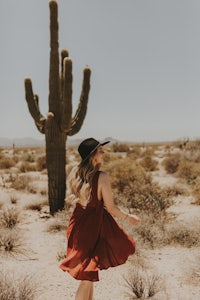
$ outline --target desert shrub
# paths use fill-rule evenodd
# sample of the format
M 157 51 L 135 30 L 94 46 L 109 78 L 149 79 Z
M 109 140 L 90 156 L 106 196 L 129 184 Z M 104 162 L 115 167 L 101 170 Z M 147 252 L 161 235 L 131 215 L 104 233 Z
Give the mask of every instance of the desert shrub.
M 141 166 L 127 158 L 128 159 L 120 159 L 113 161 L 110 164 L 106 165 L 106 169 L 109 171 L 111 179 L 111 183 L 114 190 L 115 191 L 114 196 L 115 201 L 129 208 L 129 209 L 133 208 L 139 210 L 159 212 L 168 208 L 172 203 L 169 195 L 167 189 L 162 189 L 155 183 L 153 183 L 150 175 Z
M 4 201 L 0 200 L 0 208 L 1 210 L 4 205 Z
M 121 143 L 116 143 L 112 144 L 112 148 L 111 146 L 113 152 L 129 152 L 129 146 L 127 144 Z
M 190 185 L 199 175 L 200 177 L 200 163 L 197 163 L 184 159 L 182 160 L 181 160 L 178 167 L 177 174 L 179 177 L 185 179 Z
M 196 178 L 192 185 L 192 194 L 194 197 L 194 199 L 193 204 L 200 205 L 200 178 L 198 178 L 200 177 Z
M 18 197 L 14 196 L 16 195 L 11 195 L 10 197 L 10 201 L 12 204 L 16 204 L 18 201 L 19 200 Z
M 66 249 L 65 249 L 58 251 L 58 252 L 56 257 L 58 261 L 61 261 L 65 259 L 66 257 Z
M 47 165 L 46 167 L 46 157 L 44 154 L 43 156 L 39 156 L 36 161 L 36 168 L 38 171 L 42 171 L 42 170 L 46 169 Z
M 20 172 L 23 173 L 32 171 L 36 171 L 36 165 L 34 163 L 30 163 L 26 161 L 24 162 L 20 162 L 19 166 L 18 167 Z
M 18 231 L 6 229 L 4 229 L 0 231 L 0 251 L 1 253 L 6 254 L 21 253 L 24 243 L 21 238 Z
M 188 141 L 185 146 L 185 150 L 187 151 L 194 152 L 198 152 L 200 148 L 200 140 L 190 140 L 192 141 Z
M 0 159 L 0 169 L 8 169 L 14 166 L 15 166 L 15 162 L 12 158 L 6 157 L 2 157 L 4 158 Z
M 200 235 L 199 237 L 200 226 L 196 226 L 199 224 L 191 224 L 190 227 L 182 224 L 183 223 L 176 223 L 169 226 L 168 227 L 166 233 L 166 243 L 171 244 L 179 245 L 181 246 L 191 248 L 189 247 L 199 246 L 200 244 Z
M 0 273 L 0 299 L 3 300 L 31 300 L 35 299 L 35 297 L 38 291 L 38 287 L 36 286 L 36 282 L 34 278 L 32 276 L 28 275 L 27 274 L 19 277 L 13 276 L 13 273 L 1 270 Z
M 172 174 L 176 173 L 177 169 L 178 169 L 181 158 L 181 154 L 179 153 L 173 153 L 175 154 L 170 154 L 168 157 L 163 160 L 162 164 L 164 167 L 167 173 Z
M 48 204 L 46 199 L 39 199 L 37 200 L 31 200 L 27 203 L 26 204 L 24 207 L 26 210 L 31 210 L 38 211 L 40 212 L 45 205 L 49 205 Z
M 140 219 L 141 217 L 142 222 L 135 227 L 134 232 L 135 235 L 139 243 L 141 243 L 144 247 L 154 249 L 154 248 L 162 246 L 166 244 L 165 231 L 166 230 L 167 218 L 166 214 L 162 213 L 156 215 L 152 212 L 150 213 L 144 213 L 140 214 Z
M 17 208 L 12 207 L 10 208 L 4 208 L 0 213 L 0 224 L 5 227 L 8 228 L 12 229 L 13 228 L 20 222 L 20 215 L 18 210 L 15 209 Z
M 138 266 L 132 266 L 129 270 L 126 275 L 123 276 L 125 285 L 128 289 L 127 295 L 129 296 L 129 299 L 135 299 L 135 297 L 139 299 L 146 299 L 152 297 L 157 293 L 162 290 L 162 280 L 160 275 L 151 273 Z
M 107 170 L 110 175 L 112 187 L 118 192 L 123 193 L 127 185 L 129 185 L 131 181 L 134 182 L 139 182 L 142 184 L 152 181 L 150 177 L 144 170 L 140 165 L 136 164 L 136 162 L 131 160 L 132 159 L 127 158 L 125 159 L 119 158 L 114 160 L 113 160 L 108 164 L 105 165 L 105 169 Z
M 11 181 L 11 187 L 17 190 L 26 190 L 28 188 L 30 180 L 29 176 L 25 175 L 19 175 L 19 174 L 16 176 L 12 176 Z
M 131 207 L 137 209 L 145 211 L 154 212 L 154 214 L 164 211 L 172 205 L 172 201 L 167 192 L 165 189 L 161 189 L 157 184 L 153 183 L 147 183 L 147 184 L 143 186 L 139 186 L 138 190 L 134 192 L 134 184 L 130 182 L 130 187 L 133 189 L 127 189 L 126 187 L 124 194 L 127 200 L 131 205 Z
M 140 162 L 141 166 L 147 171 L 155 171 L 157 167 L 158 163 L 158 161 L 157 161 L 150 156 L 151 155 L 148 155 L 144 156 Z
M 21 158 L 22 161 L 27 162 L 33 163 L 35 161 L 34 156 L 32 152 L 25 152 Z
M 57 232 L 64 230 L 65 232 L 69 218 L 69 216 L 68 212 L 64 210 L 64 211 L 59 212 L 50 220 L 49 221 L 47 225 L 47 231 L 52 233 Z

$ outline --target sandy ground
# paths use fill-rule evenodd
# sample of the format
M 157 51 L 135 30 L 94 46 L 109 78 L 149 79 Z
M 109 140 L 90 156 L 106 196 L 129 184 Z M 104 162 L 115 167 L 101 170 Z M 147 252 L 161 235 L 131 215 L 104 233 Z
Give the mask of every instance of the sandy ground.
M 59 269 L 59 262 L 57 258 L 58 253 L 66 247 L 66 240 L 63 231 L 56 233 L 50 233 L 46 231 L 49 219 L 39 212 L 28 210 L 22 210 L 20 227 L 24 244 L 25 251 L 12 257 L 4 256 L 0 257 L 0 267 L 8 272 L 16 274 L 18 276 L 26 274 L 32 274 L 36 281 L 38 287 L 37 300 L 67 300 L 74 299 L 75 292 L 79 283 L 64 272 Z M 160 292 L 155 295 L 152 299 L 163 300 L 200 300 L 200 249 L 196 247 L 190 248 L 168 246 L 159 249 L 149 250 L 139 249 L 148 264 L 148 268 L 161 274 L 164 283 Z M 133 298 L 124 296 L 127 290 L 123 276 L 129 272 L 129 267 L 132 263 L 131 259 L 124 265 L 104 271 L 100 272 L 100 281 L 94 284 L 94 300 L 114 300 L 135 299 Z M 175 204 L 169 209 L 176 214 L 178 220 L 186 224 L 189 222 L 200 222 L 200 206 L 191 205 L 191 197 L 183 197 L 179 196 Z M 162 185 L 172 185 L 177 184 L 177 179 L 172 176 L 166 174 L 161 166 L 159 170 L 154 172 L 154 180 L 158 182 Z M 30 196 L 25 193 L 17 192 L 17 196 L 19 200 L 16 206 L 22 207 Z M 8 188 L 2 187 L 0 193 L 1 199 L 7 200 L 14 191 Z M 157 153 L 157 158 L 161 163 L 162 159 L 162 151 Z M 37 198 L 37 194 L 30 197 Z

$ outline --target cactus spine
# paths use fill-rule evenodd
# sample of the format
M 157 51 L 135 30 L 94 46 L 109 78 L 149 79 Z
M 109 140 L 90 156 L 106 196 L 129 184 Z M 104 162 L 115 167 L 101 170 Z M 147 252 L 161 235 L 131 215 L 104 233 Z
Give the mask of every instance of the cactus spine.
M 64 48 L 61 52 L 61 71 L 59 68 L 59 54 L 58 31 L 58 5 L 56 0 L 49 0 L 50 16 L 50 59 L 49 82 L 49 111 L 46 117 L 41 114 L 39 106 L 39 99 L 37 95 L 33 93 L 31 78 L 25 78 L 25 96 L 28 106 L 29 111 L 33 119 L 38 130 L 43 134 L 45 134 L 46 148 L 46 159 L 48 175 L 48 188 L 50 212 L 52 215 L 56 212 L 63 209 L 66 189 L 66 174 L 65 170 L 66 158 L 66 144 L 67 136 L 71 136 L 77 133 L 80 129 L 86 115 L 90 85 L 90 79 L 91 71 L 87 66 L 83 72 L 83 77 L 82 90 L 78 107 L 74 116 L 72 118 L 72 61 L 68 56 L 68 50 Z

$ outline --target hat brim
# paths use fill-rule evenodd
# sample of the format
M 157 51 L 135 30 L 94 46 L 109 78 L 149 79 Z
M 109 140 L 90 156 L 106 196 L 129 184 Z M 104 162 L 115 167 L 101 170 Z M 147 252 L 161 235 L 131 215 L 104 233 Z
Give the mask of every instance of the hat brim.
M 107 142 L 100 143 L 94 148 L 86 158 L 81 161 L 81 163 L 85 162 L 91 155 L 93 153 L 94 153 L 99 146 L 103 146 L 111 142 L 109 141 L 105 141 Z

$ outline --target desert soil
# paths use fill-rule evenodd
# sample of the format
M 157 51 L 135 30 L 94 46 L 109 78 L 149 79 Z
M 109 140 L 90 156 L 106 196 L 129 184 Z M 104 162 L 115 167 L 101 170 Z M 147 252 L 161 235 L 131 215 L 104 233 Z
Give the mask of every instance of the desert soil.
M 37 199 L 37 194 L 31 196 L 26 193 L 14 191 L 2 184 L 0 193 L 1 199 L 7 200 L 14 192 L 19 201 L 14 205 L 21 210 L 21 219 L 20 226 L 24 247 L 24 251 L 20 254 L 12 256 L 2 256 L 0 259 L 0 267 L 7 272 L 19 276 L 26 274 L 31 274 L 35 279 L 38 289 L 36 300 L 66 300 L 74 299 L 75 292 L 79 283 L 64 272 L 59 269 L 59 261 L 57 258 L 59 252 L 66 248 L 66 240 L 64 232 L 52 233 L 47 232 L 47 225 L 52 217 L 49 216 L 47 207 L 41 212 L 23 209 L 24 205 L 30 197 Z M 200 252 L 198 247 L 188 248 L 172 245 L 153 250 L 145 249 L 139 249 L 147 262 L 151 270 L 161 274 L 164 283 L 160 292 L 155 295 L 152 299 L 163 300 L 200 300 Z M 94 284 L 94 300 L 112 300 L 135 299 L 124 296 L 127 290 L 123 276 L 128 273 L 132 258 L 130 258 L 127 263 L 121 266 L 100 272 L 100 281 Z M 175 204 L 168 209 L 175 214 L 177 221 L 181 222 L 186 225 L 192 222 L 200 222 L 200 206 L 191 204 L 192 197 L 178 196 Z M 167 174 L 159 163 L 159 170 L 152 173 L 154 180 L 163 186 L 166 185 L 170 186 L 178 184 L 173 176 Z M 156 159 L 161 163 L 164 154 L 161 148 L 156 154 Z M 42 184 L 40 179 L 37 184 Z M 43 183 L 45 186 L 46 182 L 44 179 Z

